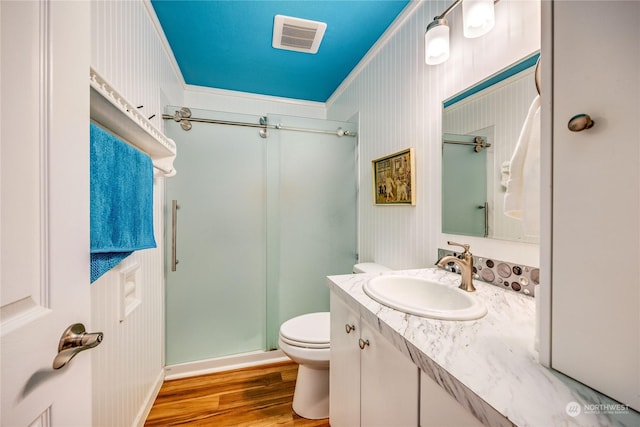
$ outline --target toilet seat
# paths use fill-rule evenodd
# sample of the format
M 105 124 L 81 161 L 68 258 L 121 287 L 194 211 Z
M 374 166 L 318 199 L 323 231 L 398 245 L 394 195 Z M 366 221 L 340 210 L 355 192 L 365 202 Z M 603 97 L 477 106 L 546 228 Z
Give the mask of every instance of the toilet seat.
M 291 319 L 282 324 L 280 330 L 280 337 L 283 342 L 293 346 L 305 348 L 325 349 L 330 347 L 330 312 L 320 312 L 302 315 Z
M 298 347 L 312 349 L 325 349 L 330 348 L 330 343 L 319 343 L 321 344 L 303 342 L 299 341 L 292 340 L 280 335 L 280 340 L 285 343 L 295 347 Z

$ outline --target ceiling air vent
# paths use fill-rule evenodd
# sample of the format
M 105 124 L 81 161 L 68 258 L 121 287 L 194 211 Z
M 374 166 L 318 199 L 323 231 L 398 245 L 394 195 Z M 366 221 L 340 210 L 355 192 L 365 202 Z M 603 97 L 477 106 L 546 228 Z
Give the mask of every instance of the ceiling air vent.
M 280 15 L 276 15 L 274 19 L 274 27 L 272 45 L 275 48 L 315 54 L 318 50 L 327 26 L 326 23 L 308 20 Z

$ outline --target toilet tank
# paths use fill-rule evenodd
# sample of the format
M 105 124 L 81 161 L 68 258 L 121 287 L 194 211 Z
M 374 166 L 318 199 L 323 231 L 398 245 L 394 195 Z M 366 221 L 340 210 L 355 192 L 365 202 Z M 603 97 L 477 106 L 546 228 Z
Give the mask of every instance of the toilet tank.
M 353 273 L 376 273 L 388 271 L 391 271 L 391 269 L 382 265 L 376 263 L 369 262 L 365 263 L 358 263 L 353 266 Z

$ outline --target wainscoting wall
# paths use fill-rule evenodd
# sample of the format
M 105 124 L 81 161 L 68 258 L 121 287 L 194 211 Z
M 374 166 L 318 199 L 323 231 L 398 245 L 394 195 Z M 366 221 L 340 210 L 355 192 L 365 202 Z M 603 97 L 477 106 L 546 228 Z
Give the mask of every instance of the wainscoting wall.
M 92 329 L 104 332 L 104 342 L 93 351 L 93 425 L 101 427 L 142 425 L 164 376 L 164 303 L 163 232 L 164 178 L 156 178 L 154 188 L 154 223 L 157 248 L 136 252 L 91 285 L 92 311 Z M 92 1 L 91 6 L 91 39 L 92 47 L 91 66 L 122 94 L 129 101 L 137 105 L 150 120 L 159 129 L 164 129 L 161 117 L 165 104 L 182 104 L 183 92 L 182 80 L 164 48 L 161 40 L 162 34 L 157 32 L 151 7 L 146 1 Z M 126 317 L 122 317 L 122 272 L 127 272 L 130 279 L 136 282 L 136 293 L 129 296 L 130 312 Z

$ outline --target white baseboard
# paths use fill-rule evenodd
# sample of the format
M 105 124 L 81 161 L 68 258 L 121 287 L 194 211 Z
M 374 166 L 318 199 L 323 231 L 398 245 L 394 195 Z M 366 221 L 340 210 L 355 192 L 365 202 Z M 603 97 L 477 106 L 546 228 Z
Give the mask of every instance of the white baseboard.
M 162 369 L 158 375 L 155 382 L 146 399 L 144 406 L 140 410 L 134 421 L 133 426 L 136 427 L 143 427 L 163 383 L 165 378 L 165 373 Z
M 165 379 L 170 380 L 187 377 L 248 367 L 290 360 L 281 350 L 275 350 L 271 351 L 263 351 L 247 353 L 206 360 L 173 365 L 165 367 Z

